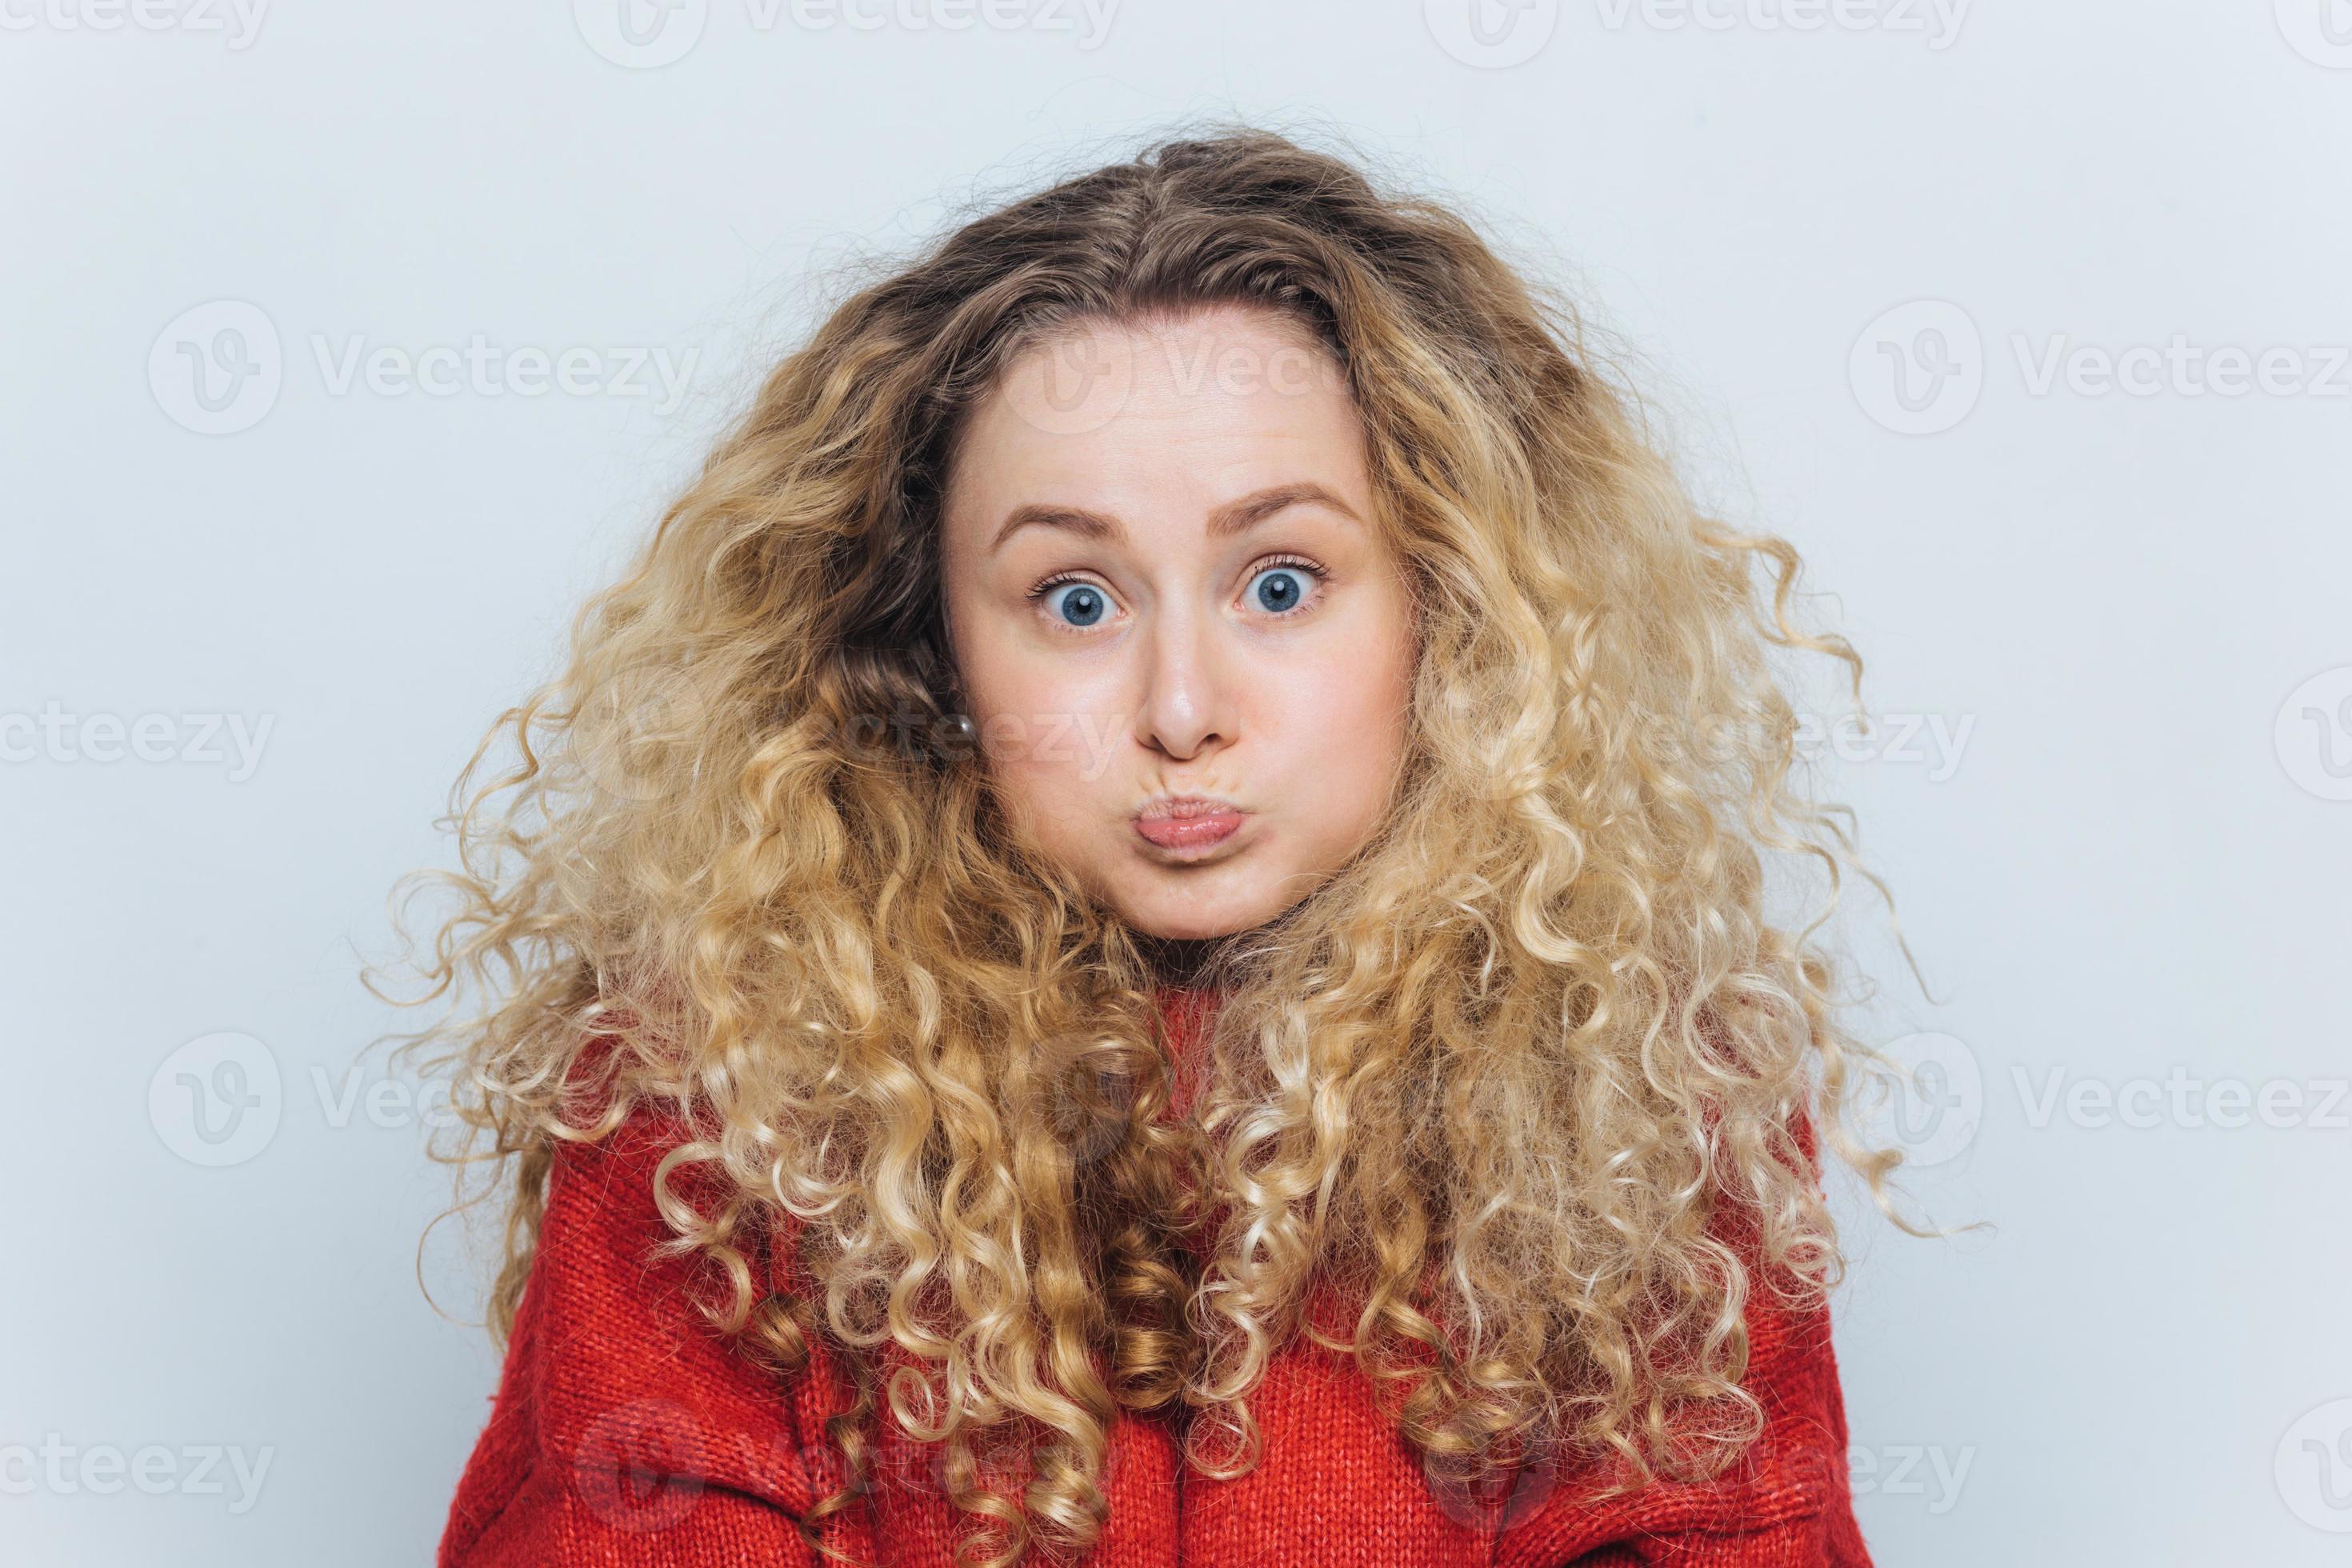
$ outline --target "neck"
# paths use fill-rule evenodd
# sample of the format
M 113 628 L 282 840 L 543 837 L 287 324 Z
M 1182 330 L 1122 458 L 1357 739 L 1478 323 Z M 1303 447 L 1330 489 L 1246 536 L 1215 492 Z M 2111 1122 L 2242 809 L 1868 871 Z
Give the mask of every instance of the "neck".
M 1136 943 L 1150 967 L 1157 984 L 1194 988 L 1213 988 L 1217 983 L 1218 961 L 1225 938 L 1181 939 L 1139 935 Z

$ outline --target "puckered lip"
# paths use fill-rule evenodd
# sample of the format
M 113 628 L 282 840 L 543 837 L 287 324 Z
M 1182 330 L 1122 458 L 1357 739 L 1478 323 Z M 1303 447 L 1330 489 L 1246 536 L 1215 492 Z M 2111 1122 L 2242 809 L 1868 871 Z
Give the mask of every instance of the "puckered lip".
M 1222 796 L 1186 794 L 1157 795 L 1146 801 L 1135 814 L 1136 821 L 1150 821 L 1189 818 L 1223 813 L 1242 813 L 1244 808 Z

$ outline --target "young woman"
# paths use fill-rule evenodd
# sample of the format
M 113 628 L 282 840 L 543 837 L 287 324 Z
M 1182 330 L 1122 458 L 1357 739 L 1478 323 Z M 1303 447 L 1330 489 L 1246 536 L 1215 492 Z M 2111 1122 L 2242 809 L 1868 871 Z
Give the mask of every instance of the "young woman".
M 1066 1562 L 1103 1564 L 1862 1564 L 1823 1293 L 1840 1270 L 1812 1129 L 1877 1184 L 1886 1163 L 1838 1130 L 1851 1060 L 1821 954 L 1764 916 L 1766 853 L 1849 862 L 1843 837 L 1788 785 L 1796 719 L 1766 659 L 1769 645 L 1855 656 L 1789 621 L 1795 553 L 1698 516 L 1559 305 L 1441 205 L 1380 193 L 1350 164 L 1260 132 L 1175 141 L 986 215 L 851 299 L 776 369 L 625 576 L 583 612 L 562 679 L 508 716 L 523 764 L 464 802 L 462 899 L 425 967 L 436 989 L 484 987 L 480 1014 L 432 1030 L 508 1194 L 507 1259 L 490 1299 L 506 1368 L 442 1541 L 443 1564 Z

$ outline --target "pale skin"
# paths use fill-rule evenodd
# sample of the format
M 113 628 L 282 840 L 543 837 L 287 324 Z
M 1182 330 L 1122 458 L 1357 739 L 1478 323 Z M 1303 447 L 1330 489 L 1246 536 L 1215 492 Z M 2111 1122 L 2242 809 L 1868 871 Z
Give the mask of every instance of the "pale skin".
M 950 642 L 989 779 L 1009 816 L 1135 930 L 1157 938 L 1199 941 L 1269 921 L 1312 891 L 1361 847 L 1389 805 L 1403 752 L 1413 663 L 1412 605 L 1393 552 L 1376 525 L 1361 418 L 1334 361 L 1284 318 L 1250 307 L 1216 307 L 1172 322 L 1087 324 L 1027 353 L 971 415 L 944 496 L 942 565 Z M 1205 807 L 1171 805 L 1171 797 L 1205 797 Z

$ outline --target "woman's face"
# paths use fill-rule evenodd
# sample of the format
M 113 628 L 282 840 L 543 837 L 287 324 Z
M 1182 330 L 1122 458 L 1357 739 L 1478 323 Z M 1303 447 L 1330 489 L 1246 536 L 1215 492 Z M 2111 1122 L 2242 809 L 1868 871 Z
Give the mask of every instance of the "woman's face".
M 1008 814 L 1137 931 L 1169 939 L 1216 937 L 1264 923 L 1301 900 L 1359 849 L 1388 805 L 1402 758 L 1414 656 L 1410 604 L 1392 553 L 1374 526 L 1361 422 L 1336 361 L 1286 319 L 1256 309 L 1220 308 L 1145 327 L 1091 322 L 1029 352 L 970 416 L 946 489 L 942 559 L 951 648 L 989 776 Z

